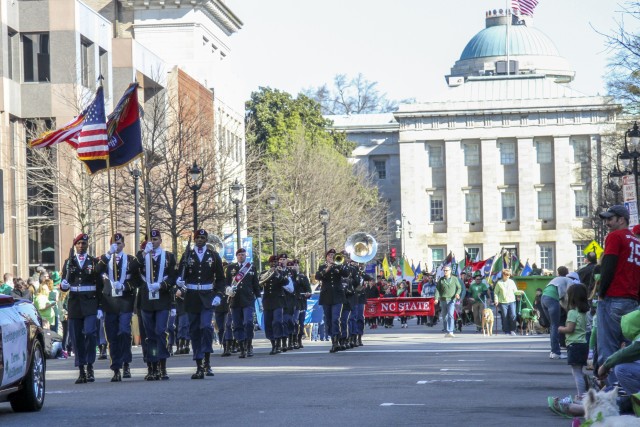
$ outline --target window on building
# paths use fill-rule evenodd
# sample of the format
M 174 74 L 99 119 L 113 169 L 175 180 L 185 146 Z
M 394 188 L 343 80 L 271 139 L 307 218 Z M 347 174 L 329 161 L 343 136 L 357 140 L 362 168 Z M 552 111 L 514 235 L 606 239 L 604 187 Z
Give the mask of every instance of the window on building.
M 16 41 L 17 39 L 17 32 L 9 28 L 8 33 L 8 42 L 7 51 L 8 55 L 7 70 L 7 76 L 9 79 L 13 79 L 14 75 L 13 71 L 14 67 L 13 61 L 14 55 L 14 51 L 17 47 Z
M 445 248 L 441 247 L 432 247 L 431 250 L 431 258 L 432 264 L 431 271 L 435 271 L 442 263 L 445 259 Z
M 516 148 L 515 143 L 511 142 L 500 143 L 500 159 L 501 165 L 508 165 L 515 164 L 516 158 Z
M 441 168 L 443 165 L 443 147 L 439 146 L 429 146 L 429 166 L 433 168 Z
M 585 265 L 584 259 L 585 255 L 584 256 L 584 251 L 588 244 L 589 243 L 581 242 L 577 242 L 575 243 L 576 249 L 576 264 L 575 262 L 576 267 L 575 270 L 579 269 Z
M 465 194 L 465 200 L 466 222 L 479 222 L 481 217 L 480 193 L 474 192 L 469 193 Z
M 577 139 L 572 141 L 574 150 L 574 163 L 579 164 L 583 163 L 587 163 L 589 159 L 588 141 L 583 139 Z
M 539 255 L 540 261 L 539 268 L 545 269 L 547 270 L 554 271 L 554 249 L 552 245 L 544 243 L 539 245 Z
M 480 260 L 482 255 L 481 254 L 480 247 L 476 246 L 466 246 L 465 249 L 470 258 L 472 262 L 476 262 L 476 260 Z
M 540 141 L 536 143 L 537 153 L 537 164 L 545 164 L 552 163 L 552 145 L 550 141 Z
M 444 201 L 443 196 L 432 195 L 430 198 L 430 216 L 431 222 L 440 222 L 444 221 Z
M 465 166 L 478 166 L 480 163 L 480 148 L 479 144 L 464 144 L 464 158 Z
M 381 180 L 387 179 L 386 178 L 386 161 L 382 160 L 375 160 L 374 162 L 374 166 L 377 178 Z
M 502 220 L 507 221 L 516 220 L 516 192 L 501 192 L 502 212 Z
M 584 190 L 575 190 L 575 214 L 576 218 L 584 218 L 589 217 L 589 195 L 588 191 Z
M 23 82 L 50 82 L 50 77 L 49 39 L 49 33 L 30 34 L 24 33 L 22 37 L 23 71 Z
M 81 84 L 85 87 L 90 87 L 90 70 L 91 66 L 90 49 L 92 43 L 87 40 L 83 39 L 81 42 L 80 55 L 81 79 Z
M 554 218 L 553 199 L 553 192 L 548 190 L 538 191 L 538 219 L 545 220 L 550 220 Z

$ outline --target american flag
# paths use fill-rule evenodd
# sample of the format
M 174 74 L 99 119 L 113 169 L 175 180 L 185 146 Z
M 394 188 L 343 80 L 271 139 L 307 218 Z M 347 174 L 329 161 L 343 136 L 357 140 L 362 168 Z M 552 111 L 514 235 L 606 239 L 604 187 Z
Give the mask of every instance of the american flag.
M 95 99 L 83 113 L 84 121 L 81 130 L 78 135 L 77 153 L 79 160 L 87 160 L 104 159 L 108 158 L 109 154 L 106 119 L 104 105 L 104 98 L 102 85 L 97 90 Z
M 538 3 L 538 0 L 512 0 L 512 8 L 518 11 L 514 13 L 519 16 L 524 15 L 528 16 L 533 17 L 534 10 Z

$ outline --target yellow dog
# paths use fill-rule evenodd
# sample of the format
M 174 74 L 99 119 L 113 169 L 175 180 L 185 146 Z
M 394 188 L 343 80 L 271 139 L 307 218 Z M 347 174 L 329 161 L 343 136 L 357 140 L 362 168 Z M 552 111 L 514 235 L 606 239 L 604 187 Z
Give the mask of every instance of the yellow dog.
M 483 335 L 485 336 L 487 335 L 492 336 L 492 332 L 494 321 L 494 316 L 493 311 L 489 308 L 485 308 L 482 313 L 482 327 Z

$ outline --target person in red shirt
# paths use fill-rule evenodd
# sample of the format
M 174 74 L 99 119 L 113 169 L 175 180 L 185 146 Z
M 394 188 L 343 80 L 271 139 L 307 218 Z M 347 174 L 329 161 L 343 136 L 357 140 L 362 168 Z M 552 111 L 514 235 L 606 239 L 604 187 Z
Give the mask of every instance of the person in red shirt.
M 629 229 L 629 212 L 623 205 L 615 205 L 598 215 L 604 220 L 607 227 L 610 231 L 605 240 L 605 248 L 601 268 L 601 277 L 599 291 L 599 299 L 597 309 L 597 344 L 599 365 L 601 366 L 609 356 L 618 350 L 624 340 L 620 323 L 622 316 L 637 309 L 640 290 L 640 241 Z M 609 375 L 607 380 L 610 385 L 618 380 L 613 376 Z

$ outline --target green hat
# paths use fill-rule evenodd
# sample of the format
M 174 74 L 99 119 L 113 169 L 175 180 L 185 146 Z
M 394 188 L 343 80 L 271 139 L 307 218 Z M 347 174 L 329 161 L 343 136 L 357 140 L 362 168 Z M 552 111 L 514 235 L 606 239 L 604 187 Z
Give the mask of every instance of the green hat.
M 635 310 L 621 317 L 621 329 L 623 334 L 625 338 L 629 340 L 633 340 L 640 335 L 640 310 Z
M 60 274 L 56 271 L 55 271 L 51 273 L 50 277 L 53 282 L 54 285 L 58 285 L 61 283 L 61 279 Z

